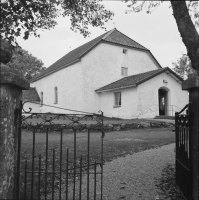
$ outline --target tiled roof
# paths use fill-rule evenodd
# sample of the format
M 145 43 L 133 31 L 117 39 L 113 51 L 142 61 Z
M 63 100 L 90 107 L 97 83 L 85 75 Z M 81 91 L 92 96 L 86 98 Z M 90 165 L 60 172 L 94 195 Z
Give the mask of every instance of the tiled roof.
M 40 98 L 35 88 L 31 88 L 28 90 L 23 90 L 22 96 L 22 100 L 25 101 L 40 101 Z
M 123 34 L 116 29 L 113 29 L 109 31 L 92 40 L 85 44 L 71 51 L 67 54 L 61 58 L 36 77 L 32 79 L 32 83 L 33 82 L 41 78 L 54 72 L 72 64 L 73 63 L 78 61 L 87 53 L 93 48 L 101 42 L 105 42 L 115 44 L 122 45 L 128 47 L 135 48 L 151 52 L 150 51 L 141 45 Z
M 138 85 L 160 74 L 166 71 L 167 71 L 174 76 L 179 80 L 182 81 L 182 79 L 169 68 L 167 66 L 166 68 L 162 68 L 155 70 L 150 71 L 143 73 L 138 74 L 126 77 L 123 78 L 119 80 L 109 84 L 94 91 L 99 92 L 101 92 L 110 90 L 126 88 L 129 87 L 133 87 Z
M 144 50 L 148 50 L 148 49 L 136 42 L 122 33 L 115 29 L 114 30 L 114 31 L 105 37 L 107 38 L 104 38 L 104 42 L 105 41 L 113 43 L 127 46 L 140 49 Z

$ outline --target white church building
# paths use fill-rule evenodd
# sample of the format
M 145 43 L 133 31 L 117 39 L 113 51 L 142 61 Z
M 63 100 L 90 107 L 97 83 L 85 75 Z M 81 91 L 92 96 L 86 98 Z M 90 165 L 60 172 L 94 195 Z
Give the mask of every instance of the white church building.
M 71 51 L 49 67 L 40 74 L 31 80 L 31 90 L 24 92 L 24 101 L 34 101 L 40 104 L 27 103 L 26 107 L 33 107 L 33 112 L 74 113 L 45 105 L 49 105 L 57 107 L 94 113 L 98 113 L 99 110 L 103 111 L 104 116 L 127 119 L 138 118 L 153 118 L 159 115 L 164 115 L 171 116 L 185 106 L 188 102 L 188 93 L 180 88 L 183 80 L 169 68 L 162 68 L 151 52 L 146 48 L 125 35 L 116 29 L 114 29 L 105 33 L 85 44 Z

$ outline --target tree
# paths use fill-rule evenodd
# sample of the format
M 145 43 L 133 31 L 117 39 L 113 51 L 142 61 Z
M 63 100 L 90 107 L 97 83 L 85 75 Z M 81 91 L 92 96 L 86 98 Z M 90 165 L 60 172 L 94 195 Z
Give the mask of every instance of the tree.
M 13 52 L 13 55 L 9 63 L 5 64 L 8 66 L 16 70 L 27 79 L 30 80 L 35 76 L 45 70 L 46 68 L 42 66 L 44 65 L 43 62 L 35 57 L 27 51 L 20 48 L 16 48 Z
M 186 3 L 186 1 L 172 1 L 173 0 L 170 1 L 173 12 L 174 17 L 183 42 L 185 45 L 187 50 L 187 54 L 191 61 L 191 64 L 192 68 L 196 70 L 199 75 L 199 35 L 197 31 L 198 31 L 199 27 L 199 2 L 197 1 L 190 1 Z M 140 12 L 144 7 L 145 4 L 147 8 L 147 13 L 150 13 L 162 3 L 165 1 L 161 0 L 163 1 L 142 1 L 142 2 L 134 0 L 128 1 L 130 0 L 125 0 L 126 3 L 131 3 L 127 5 L 133 12 Z
M 191 66 L 191 62 L 189 58 L 186 54 L 182 54 L 182 57 L 175 62 L 172 63 L 174 67 L 173 69 L 181 78 L 186 79 L 190 74 L 195 73 L 195 71 Z
M 108 21 L 113 15 L 113 13 L 106 10 L 102 4 L 100 4 L 100 0 L 1 0 L 0 4 L 1 14 L 0 30 L 2 38 L 7 40 L 13 44 L 17 44 L 16 38 L 22 34 L 24 39 L 28 39 L 30 35 L 39 36 L 38 30 L 42 30 L 54 28 L 57 23 L 56 18 L 60 16 L 69 16 L 71 21 L 71 29 L 75 31 L 79 30 L 85 37 L 90 33 L 88 30 L 88 25 L 92 25 L 94 27 L 100 27 L 104 28 L 104 23 Z

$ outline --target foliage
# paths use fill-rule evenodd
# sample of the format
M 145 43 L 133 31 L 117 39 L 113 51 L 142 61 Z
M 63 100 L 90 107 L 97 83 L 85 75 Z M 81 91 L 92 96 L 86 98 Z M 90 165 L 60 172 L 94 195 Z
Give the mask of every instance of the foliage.
M 16 48 L 13 53 L 13 55 L 10 62 L 6 65 L 16 70 L 22 74 L 26 79 L 30 80 L 35 76 L 46 69 L 46 68 L 42 66 L 44 65 L 42 61 L 35 57 L 27 51 L 20 48 Z
M 60 16 L 69 16 L 71 21 L 71 29 L 74 31 L 80 30 L 78 31 L 85 36 L 89 35 L 88 25 L 95 27 L 99 26 L 103 28 L 105 22 L 109 20 L 113 15 L 113 13 L 105 9 L 103 5 L 100 4 L 100 0 L 43 0 L 2 0 L 0 3 L 1 14 L 1 18 L 0 27 L 1 37 L 9 41 L 13 44 L 17 44 L 16 39 L 18 36 L 22 35 L 25 40 L 29 38 L 29 36 L 33 34 L 34 36 L 39 37 L 38 30 L 42 30 L 54 28 L 57 23 L 56 18 Z
M 172 63 L 174 66 L 173 70 L 181 77 L 184 79 L 186 79 L 187 78 L 189 74 L 195 73 L 195 71 L 191 66 L 191 62 L 189 58 L 186 54 L 182 54 L 182 57 L 175 62 Z
M 199 2 L 197 1 L 174 1 L 170 0 L 172 11 L 173 9 L 173 15 L 175 19 L 179 32 L 182 38 L 182 40 L 185 45 L 187 50 L 187 54 L 191 61 L 191 65 L 193 69 L 197 70 L 198 75 L 199 73 L 199 33 L 198 35 L 199 29 Z M 164 2 L 163 0 L 159 1 L 146 1 L 146 0 L 139 2 L 141 1 L 133 0 L 124 0 L 125 2 L 130 4 L 126 5 L 130 8 L 130 10 L 126 12 L 139 12 L 146 8 L 148 14 L 149 13 L 150 13 L 162 3 Z
M 131 12 L 139 12 L 143 10 L 141 9 L 146 9 L 146 13 L 149 14 L 150 14 L 159 6 L 164 2 L 164 0 L 156 1 L 151 0 L 149 1 L 143 0 L 145 1 L 138 1 L 134 0 L 130 1 L 129 0 L 125 0 L 126 3 L 131 3 L 126 6 L 130 8 L 130 10 L 127 10 L 126 13 Z M 197 1 L 187 1 L 187 7 L 189 11 L 189 13 L 196 28 L 199 30 L 199 2 Z M 140 3 L 138 6 L 138 2 Z

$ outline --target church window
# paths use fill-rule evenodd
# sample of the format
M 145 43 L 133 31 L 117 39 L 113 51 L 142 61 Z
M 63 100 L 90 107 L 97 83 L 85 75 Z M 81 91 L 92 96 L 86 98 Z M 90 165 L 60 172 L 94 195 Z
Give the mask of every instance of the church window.
M 121 70 L 121 75 L 124 76 L 128 76 L 128 68 L 124 67 L 122 67 Z
M 123 54 L 127 54 L 127 49 L 123 49 Z
M 56 86 L 54 89 L 54 103 L 57 104 L 58 102 L 58 88 Z
M 116 92 L 114 93 L 115 99 L 115 107 L 120 107 L 121 105 L 121 92 Z
M 40 93 L 41 99 L 40 103 L 42 107 L 43 103 L 43 92 Z

